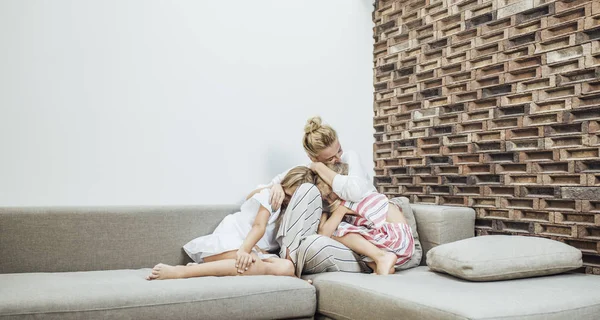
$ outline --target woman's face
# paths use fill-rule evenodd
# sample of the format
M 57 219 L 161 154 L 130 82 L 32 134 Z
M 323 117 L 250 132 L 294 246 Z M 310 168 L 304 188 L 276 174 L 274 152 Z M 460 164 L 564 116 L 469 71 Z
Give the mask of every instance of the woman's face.
M 316 159 L 312 159 L 317 162 L 321 162 L 327 164 L 337 163 L 341 163 L 341 158 L 343 151 L 341 146 L 338 140 L 337 140 L 332 143 L 332 145 L 326 148 L 319 153 Z

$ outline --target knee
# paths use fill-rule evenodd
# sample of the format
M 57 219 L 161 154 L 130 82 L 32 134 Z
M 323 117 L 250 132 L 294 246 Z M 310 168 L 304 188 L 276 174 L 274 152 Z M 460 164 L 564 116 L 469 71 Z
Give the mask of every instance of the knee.
M 294 265 L 291 261 L 286 259 L 277 265 L 273 273 L 274 275 L 283 276 L 295 276 L 295 269 Z
M 317 252 L 321 251 L 329 244 L 331 239 L 323 235 L 315 234 L 306 237 L 304 241 L 300 245 L 299 251 L 300 250 L 308 256 L 312 256 Z
M 287 276 L 295 276 L 295 267 L 291 260 L 286 260 L 282 267 L 282 275 Z
M 309 183 L 305 183 L 301 185 L 300 185 L 295 192 L 292 198 L 297 197 L 302 197 L 309 196 L 309 199 L 313 199 L 317 197 L 320 201 L 321 199 L 321 194 L 319 190 L 316 186 L 316 185 Z

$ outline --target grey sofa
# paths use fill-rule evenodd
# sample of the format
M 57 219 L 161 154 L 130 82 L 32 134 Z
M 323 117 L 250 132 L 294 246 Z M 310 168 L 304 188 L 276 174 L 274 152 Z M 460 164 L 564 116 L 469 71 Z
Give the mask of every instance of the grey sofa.
M 497 282 L 473 283 L 429 271 L 425 265 L 384 277 L 367 274 L 329 273 L 305 276 L 314 280 L 314 287 L 297 278 L 268 276 L 182 279 L 162 281 L 148 281 L 144 279 L 155 263 L 182 264 L 190 261 L 180 247 L 189 240 L 212 231 L 224 216 L 237 210 L 237 206 L 196 206 L 192 207 L 109 207 L 87 208 L 0 208 L 0 319 L 263 319 L 286 318 L 384 319 L 597 319 L 600 311 L 600 277 L 580 274 L 568 274 L 539 278 Z M 425 252 L 434 246 L 473 236 L 475 212 L 471 209 L 445 206 L 411 205 L 417 221 L 419 235 Z

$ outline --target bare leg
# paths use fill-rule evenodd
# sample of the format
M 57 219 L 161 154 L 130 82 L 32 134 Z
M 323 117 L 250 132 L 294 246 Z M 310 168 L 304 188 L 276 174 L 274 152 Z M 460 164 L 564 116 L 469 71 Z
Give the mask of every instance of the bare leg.
M 394 273 L 394 266 L 397 260 L 397 256 L 391 252 L 387 252 L 377 247 L 359 234 L 349 233 L 341 237 L 332 237 L 333 239 L 338 241 L 357 253 L 364 255 L 374 260 L 375 265 L 374 269 L 378 275 L 386 275 L 390 273 Z M 366 263 L 371 267 L 372 267 L 372 264 Z
M 201 264 L 172 266 L 160 263 L 153 268 L 152 273 L 145 279 L 150 280 L 175 279 L 184 278 L 210 276 L 224 276 L 247 275 L 261 275 L 268 274 L 269 270 L 264 262 L 263 262 L 255 256 L 256 262 L 251 265 L 248 270 L 244 271 L 243 273 L 239 273 L 235 265 L 236 261 L 235 259 L 230 259 L 218 260 L 202 263 Z
M 295 270 L 293 262 L 291 260 L 278 258 L 270 258 L 262 261 L 264 262 L 266 274 L 271 275 L 285 276 L 289 276 L 294 277 L 295 275 Z
M 225 252 L 215 255 L 209 256 L 204 258 L 204 262 L 211 262 L 220 260 L 231 259 L 236 259 L 236 251 L 234 250 Z

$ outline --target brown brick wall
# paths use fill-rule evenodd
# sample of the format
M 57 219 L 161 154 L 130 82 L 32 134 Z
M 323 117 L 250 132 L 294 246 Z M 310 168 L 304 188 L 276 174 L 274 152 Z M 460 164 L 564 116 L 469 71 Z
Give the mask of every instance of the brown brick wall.
M 376 182 L 379 191 L 391 196 L 408 196 L 412 202 L 467 206 L 477 211 L 476 234 L 538 235 L 562 241 L 583 250 L 586 273 L 600 273 L 600 0 L 390 0 L 376 2 L 374 14 L 374 79 L 375 95 L 374 110 Z

